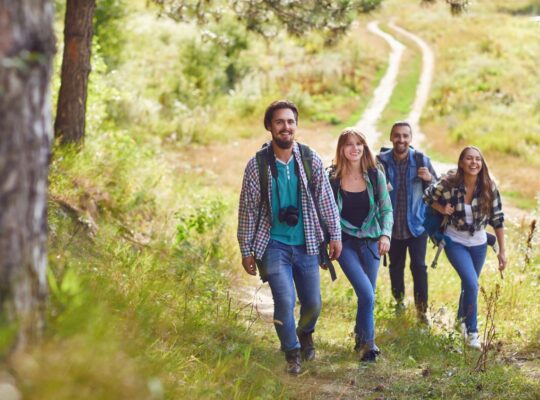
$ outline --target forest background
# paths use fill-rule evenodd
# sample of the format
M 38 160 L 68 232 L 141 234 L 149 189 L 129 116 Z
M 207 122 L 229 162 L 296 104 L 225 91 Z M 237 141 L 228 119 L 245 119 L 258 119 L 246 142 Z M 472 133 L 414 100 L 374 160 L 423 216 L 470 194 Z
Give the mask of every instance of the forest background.
M 540 162 L 536 155 L 540 141 L 539 25 L 528 17 L 540 13 L 539 1 L 472 1 L 466 14 L 453 18 L 443 1 L 422 8 L 418 1 L 385 0 L 378 9 L 360 16 L 346 34 L 329 44 L 322 34 L 310 33 L 295 37 L 279 30 L 270 40 L 250 31 L 232 17 L 204 25 L 169 18 L 158 5 L 140 0 L 98 0 L 95 18 L 84 147 L 55 144 L 49 174 L 48 271 L 49 297 L 43 342 L 6 359 L 4 364 L 25 399 L 334 398 L 505 398 L 536 399 L 540 397 L 540 323 L 538 241 L 529 224 L 539 213 Z M 460 280 L 443 257 L 437 270 L 429 270 L 431 330 L 416 325 L 413 311 L 394 317 L 386 268 L 380 268 L 376 307 L 377 337 L 385 356 L 375 365 L 361 366 L 351 350 L 355 295 L 343 275 L 334 283 L 323 273 L 323 311 L 317 332 L 318 359 L 296 380 L 286 376 L 273 328 L 258 303 L 258 280 L 243 275 L 235 237 L 236 212 L 242 169 L 254 150 L 269 137 L 261 125 L 264 108 L 276 98 L 291 98 L 300 108 L 300 138 L 322 153 L 327 152 L 342 127 L 356 124 L 386 69 L 389 50 L 384 42 L 367 31 L 366 25 L 376 19 L 388 33 L 390 20 L 425 39 L 436 53 L 436 68 L 430 97 L 420 123 L 427 138 L 422 149 L 438 160 L 454 164 L 460 149 L 469 143 L 479 146 L 484 152 L 510 210 L 508 221 L 508 269 L 502 280 L 490 255 L 480 282 L 487 295 L 480 302 L 481 329 L 487 328 L 493 312 L 496 336 L 481 368 L 477 368 L 478 353 L 467 351 L 452 325 Z M 391 32 L 410 47 L 404 58 L 393 96 L 378 123 L 383 146 L 391 122 L 407 117 L 414 98 L 421 67 L 421 53 L 407 39 Z M 56 104 L 60 81 L 64 1 L 56 0 L 56 28 L 58 43 L 52 93 Z M 6 355 L 14 342 L 15 327 L 4 324 L 0 332 L 0 347 Z

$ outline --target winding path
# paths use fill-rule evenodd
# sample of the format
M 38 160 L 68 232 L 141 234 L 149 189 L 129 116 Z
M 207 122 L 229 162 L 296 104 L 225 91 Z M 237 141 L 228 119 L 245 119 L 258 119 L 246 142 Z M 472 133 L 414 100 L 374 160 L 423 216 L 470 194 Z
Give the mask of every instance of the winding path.
M 380 37 L 386 41 L 390 47 L 391 51 L 389 55 L 387 71 L 381 80 L 379 85 L 375 90 L 372 99 L 356 125 L 365 135 L 369 146 L 373 148 L 377 143 L 381 133 L 377 129 L 377 122 L 388 103 L 390 99 L 397 82 L 402 56 L 406 48 L 403 44 L 390 35 L 379 28 L 379 21 L 373 21 L 368 24 L 367 29 L 375 35 Z

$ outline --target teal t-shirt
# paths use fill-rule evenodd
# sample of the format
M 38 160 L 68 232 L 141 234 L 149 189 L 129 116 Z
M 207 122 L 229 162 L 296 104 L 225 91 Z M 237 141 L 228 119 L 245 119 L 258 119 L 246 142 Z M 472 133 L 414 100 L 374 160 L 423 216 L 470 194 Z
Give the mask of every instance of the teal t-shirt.
M 296 172 L 297 166 L 294 160 L 294 156 L 286 163 L 276 159 L 276 164 L 278 175 L 278 181 L 281 204 L 281 209 L 291 205 L 299 208 L 299 216 L 298 223 L 294 226 L 290 226 L 285 222 L 280 222 L 278 217 L 279 213 L 280 205 L 278 201 L 276 186 L 276 180 L 272 178 L 272 191 L 271 195 L 272 203 L 272 213 L 273 219 L 270 234 L 270 238 L 288 245 L 305 245 L 305 237 L 303 219 L 298 183 L 298 177 Z

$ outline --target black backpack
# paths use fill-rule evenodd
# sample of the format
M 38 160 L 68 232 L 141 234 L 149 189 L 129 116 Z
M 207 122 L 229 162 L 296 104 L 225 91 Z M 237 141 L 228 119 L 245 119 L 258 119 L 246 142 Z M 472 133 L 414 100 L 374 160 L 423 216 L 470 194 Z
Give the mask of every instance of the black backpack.
M 425 167 L 424 158 L 424 154 L 421 152 L 413 148 L 414 152 L 414 157 L 417 167 L 418 168 Z M 385 175 L 387 179 L 387 183 L 388 181 L 388 175 L 386 172 L 388 168 L 387 164 L 380 158 L 380 154 L 376 156 L 378 163 L 379 163 L 384 167 Z M 422 184 L 424 190 L 425 189 L 431 184 L 428 182 L 426 182 L 422 180 Z M 383 147 L 380 149 L 380 153 L 385 152 L 389 150 L 391 150 L 392 149 L 387 147 Z
M 269 215 L 270 209 L 268 187 L 268 179 L 267 168 L 270 167 L 272 177 L 276 179 L 278 175 L 273 152 L 271 144 L 265 143 L 262 147 L 256 154 L 256 158 L 259 174 L 259 180 L 261 195 L 261 200 L 259 204 L 259 213 L 257 223 L 256 232 L 258 228 L 262 214 L 262 209 L 263 201 L 267 206 L 267 214 Z M 298 143 L 303 167 L 307 180 L 308 188 L 313 200 L 319 221 L 323 225 L 318 205 L 315 200 L 313 182 L 313 153 L 310 147 L 304 144 Z M 328 255 L 327 247 L 329 240 L 327 231 L 323 226 L 324 240 L 319 247 L 319 264 L 327 267 L 331 276 L 332 281 L 336 280 L 336 274 L 335 269 Z
M 271 174 L 273 178 L 277 179 L 277 168 L 276 168 L 272 146 L 265 143 L 261 149 L 256 154 L 256 158 L 259 174 L 259 181 L 261 193 L 261 200 L 259 210 L 260 214 L 262 211 L 262 207 L 263 201 L 267 206 L 267 214 L 269 214 L 270 206 L 269 201 L 267 168 L 270 166 Z M 308 184 L 308 188 L 313 195 L 312 179 L 313 163 L 313 154 L 311 148 L 305 144 L 298 143 L 300 151 L 303 168 L 305 172 Z

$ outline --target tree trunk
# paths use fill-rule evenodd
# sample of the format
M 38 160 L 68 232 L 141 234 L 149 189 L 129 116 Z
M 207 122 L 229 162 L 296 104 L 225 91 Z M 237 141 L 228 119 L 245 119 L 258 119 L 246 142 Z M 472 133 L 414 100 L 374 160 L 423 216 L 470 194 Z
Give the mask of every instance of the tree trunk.
M 48 164 L 52 139 L 52 129 L 50 95 L 50 81 L 55 44 L 53 27 L 54 7 L 52 0 L 0 0 L 0 308 L 1 320 L 15 322 L 18 329 L 17 348 L 22 349 L 40 336 L 44 322 L 44 311 L 47 292 L 46 268 L 47 264 L 46 244 L 47 236 L 47 186 Z
M 84 139 L 85 129 L 85 119 L 88 79 L 91 68 L 90 60 L 93 30 L 93 17 L 97 0 L 67 0 L 64 31 L 64 48 L 61 75 L 61 83 L 58 101 L 56 118 L 54 128 L 56 137 L 60 137 L 63 144 L 70 143 L 81 144 Z

